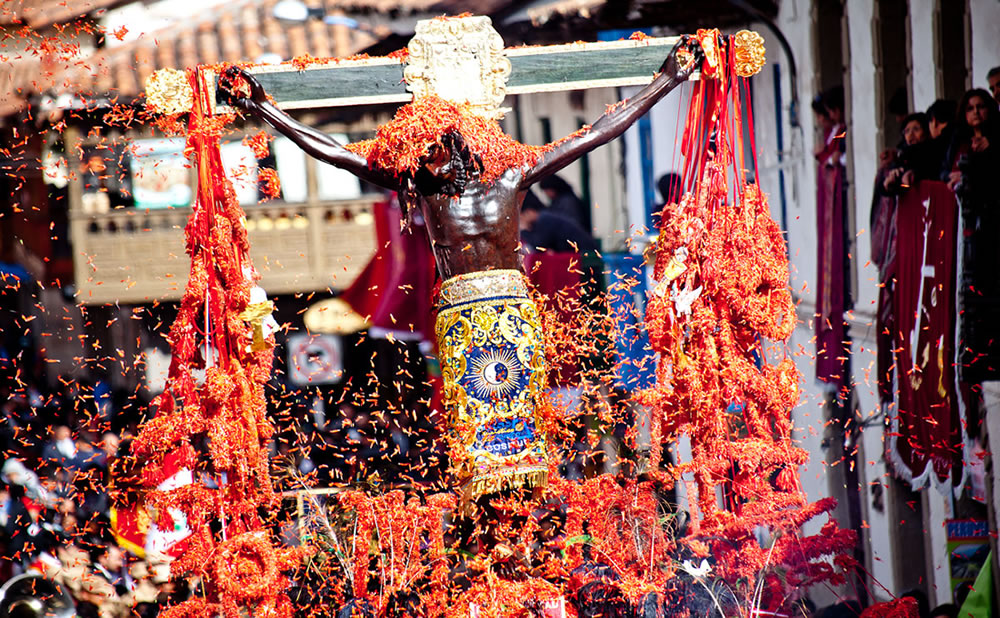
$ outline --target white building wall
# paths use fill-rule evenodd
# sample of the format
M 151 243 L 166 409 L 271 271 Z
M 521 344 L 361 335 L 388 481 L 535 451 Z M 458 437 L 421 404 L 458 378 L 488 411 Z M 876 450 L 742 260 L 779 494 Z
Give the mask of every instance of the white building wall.
M 970 0 L 971 49 L 972 87 L 987 88 L 986 74 L 991 68 L 1000 65 L 1000 3 L 995 0 Z
M 616 140 L 591 152 L 589 156 L 593 233 L 601 242 L 605 251 L 624 250 L 628 216 L 626 212 L 625 179 L 622 174 L 622 143 Z M 555 141 L 578 130 L 578 118 L 589 124 L 597 120 L 606 110 L 608 106 L 618 101 L 618 88 L 601 88 L 586 91 L 582 98 L 583 107 L 574 106 L 570 92 L 522 94 L 517 99 L 518 112 L 521 117 L 521 142 L 540 145 L 544 142 L 540 118 L 549 118 L 552 137 Z M 583 196 L 581 164 L 578 160 L 557 173 L 570 184 L 578 196 Z M 543 201 L 547 198 L 537 187 L 535 192 Z M 507 119 L 508 132 L 513 133 L 512 120 Z
M 680 142 L 684 129 L 683 115 L 687 114 L 687 104 L 691 89 L 690 85 L 682 84 L 653 107 L 648 114 L 650 120 L 652 139 L 653 182 L 668 172 L 680 172 L 682 161 L 680 154 Z M 641 155 L 638 125 L 632 125 L 622 138 L 625 146 L 625 175 L 629 229 L 633 235 L 642 235 L 644 230 L 655 234 L 655 230 L 645 230 L 645 210 Z M 642 89 L 638 87 L 621 88 L 623 98 L 632 97 Z M 656 203 L 660 203 L 661 197 L 657 190 L 655 194 Z
M 855 248 L 855 264 L 862 265 L 857 274 L 858 286 L 851 332 L 853 337 L 853 367 L 861 413 L 866 417 L 875 416 L 878 405 L 877 390 L 869 377 L 874 375 L 874 357 L 861 350 L 875 350 L 874 340 L 859 339 L 859 335 L 868 334 L 874 336 L 874 316 L 878 290 L 877 272 L 870 264 L 870 242 L 866 232 L 870 216 L 874 177 L 878 167 L 877 116 L 886 97 L 877 97 L 873 39 L 874 1 L 860 0 L 845 4 L 849 58 L 847 82 L 849 147 L 855 181 L 849 189 L 854 205 L 858 239 Z M 890 530 L 896 523 L 891 520 L 891 507 L 888 503 L 889 490 L 883 487 L 883 509 L 876 508 L 875 497 L 870 488 L 872 483 L 886 483 L 888 472 L 883 455 L 883 435 L 878 424 L 866 429 L 862 434 L 860 459 L 863 463 L 863 486 L 867 488 L 864 498 L 870 564 L 869 568 L 874 578 L 894 593 L 899 593 L 893 566 L 896 559 L 893 553 Z

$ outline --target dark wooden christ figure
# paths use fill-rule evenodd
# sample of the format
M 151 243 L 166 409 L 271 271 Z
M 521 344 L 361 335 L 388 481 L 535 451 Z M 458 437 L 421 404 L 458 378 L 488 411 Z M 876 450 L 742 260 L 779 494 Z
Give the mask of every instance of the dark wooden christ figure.
M 520 206 L 529 187 L 543 178 L 557 172 L 583 155 L 619 136 L 663 97 L 689 78 L 704 56 L 693 38 L 682 37 L 668 55 L 655 79 L 634 97 L 612 107 L 588 129 L 560 142 L 545 153 L 531 166 L 509 169 L 493 182 L 480 181 L 476 166 L 461 135 L 453 132 L 430 147 L 413 179 L 442 280 L 469 273 L 498 269 L 520 270 L 519 223 Z M 300 123 L 268 101 L 265 90 L 254 76 L 234 66 L 223 75 L 220 85 L 229 104 L 270 125 L 317 159 L 336 166 L 380 187 L 399 192 L 406 188 L 394 171 L 370 167 L 366 159 L 315 128 Z M 245 95 L 232 86 L 237 76 L 249 85 L 249 94 Z M 683 49 L 690 52 L 686 64 L 681 64 L 677 53 Z

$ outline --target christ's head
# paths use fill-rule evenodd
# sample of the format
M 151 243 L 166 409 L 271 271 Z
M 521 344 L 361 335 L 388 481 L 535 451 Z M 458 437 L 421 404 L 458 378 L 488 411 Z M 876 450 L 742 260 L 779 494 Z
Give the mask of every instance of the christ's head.
M 455 196 L 461 195 L 469 181 L 478 177 L 483 169 L 482 158 L 472 152 L 461 133 L 453 130 L 447 132 L 436 142 L 429 147 L 426 155 L 422 158 L 414 179 L 418 193 L 426 195 L 442 194 Z

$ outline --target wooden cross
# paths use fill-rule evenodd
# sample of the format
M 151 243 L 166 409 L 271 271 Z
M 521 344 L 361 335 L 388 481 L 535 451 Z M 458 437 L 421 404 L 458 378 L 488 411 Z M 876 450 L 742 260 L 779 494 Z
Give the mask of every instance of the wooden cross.
M 318 60 L 301 68 L 286 64 L 249 68 L 278 107 L 286 110 L 307 108 L 312 109 L 382 103 L 404 103 L 419 95 L 432 93 L 452 101 L 469 103 L 484 113 L 501 115 L 500 105 L 506 95 L 608 87 L 645 85 L 651 82 L 678 37 L 643 38 L 636 40 L 506 48 L 487 16 L 428 19 L 419 22 L 405 54 L 394 57 Z M 211 96 L 215 112 L 229 109 Z M 209 83 L 217 85 L 218 76 L 213 74 Z

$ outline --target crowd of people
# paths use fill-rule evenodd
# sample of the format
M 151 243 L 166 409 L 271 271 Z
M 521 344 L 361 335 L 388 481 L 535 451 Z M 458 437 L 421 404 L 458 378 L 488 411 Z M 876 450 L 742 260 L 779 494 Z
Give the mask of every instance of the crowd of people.
M 167 600 L 176 593 L 167 562 L 129 557 L 116 541 L 112 529 L 113 510 L 109 490 L 110 473 L 123 439 L 135 434 L 134 422 L 128 422 L 124 416 L 112 420 L 111 396 L 99 382 L 96 387 L 67 379 L 53 389 L 5 361 L 2 388 L 3 418 L 0 422 L 0 447 L 4 456 L 0 472 L 0 554 L 0 582 L 35 574 L 59 584 L 72 600 L 77 616 L 111 618 L 131 615 L 156 616 L 158 602 Z
M 957 101 L 940 98 L 923 111 L 907 111 L 904 96 L 892 98 L 888 111 L 900 129 L 899 142 L 881 152 L 874 182 L 870 224 L 871 262 L 878 270 L 877 346 L 879 399 L 887 414 L 900 416 L 922 410 L 917 399 L 939 396 L 931 406 L 939 416 L 928 422 L 951 422 L 954 435 L 962 423 L 962 435 L 978 441 L 982 419 L 981 382 L 1000 378 L 1000 334 L 994 323 L 1000 309 L 1000 291 L 995 274 L 1000 262 L 996 241 L 1000 234 L 1000 221 L 996 198 L 1000 165 L 1000 66 L 988 72 L 989 90 L 973 87 Z M 817 338 L 817 379 L 829 385 L 835 405 L 847 405 L 853 385 L 850 366 L 851 336 L 845 314 L 854 305 L 848 277 L 852 230 L 847 223 L 847 128 L 843 89 L 835 86 L 814 98 L 813 108 L 824 137 L 815 152 L 818 165 L 818 294 L 815 330 Z M 942 387 L 929 394 L 913 381 L 915 376 L 931 376 L 924 346 L 917 355 L 917 334 L 932 330 L 939 352 L 951 353 L 950 344 L 940 343 L 954 334 L 955 361 L 938 361 Z M 965 584 L 953 592 L 954 603 L 930 609 L 926 596 L 915 592 L 922 618 L 954 618 L 970 588 Z M 886 455 L 897 477 L 918 476 L 917 457 L 898 459 L 891 453 Z M 843 603 L 816 611 L 815 617 L 858 616 L 861 607 Z M 905 197 L 931 195 L 916 209 L 903 207 Z M 949 255 L 930 255 L 941 247 L 932 243 L 936 235 L 944 236 Z M 972 490 L 970 504 L 958 508 L 986 511 L 974 502 L 986 499 Z M 914 347 L 913 373 L 899 355 L 911 358 L 904 346 Z M 902 328 L 905 316 L 918 315 L 918 326 Z M 933 264 L 939 262 L 934 285 L 925 285 L 924 276 L 935 276 Z M 900 299 L 912 292 L 919 310 Z M 913 431 L 903 420 L 900 425 L 902 432 Z M 959 405 L 967 416 L 956 421 Z M 946 387 L 958 389 L 947 395 Z
M 943 99 L 936 100 L 925 112 L 916 112 L 905 115 L 901 120 L 902 133 L 898 147 L 882 153 L 879 175 L 881 181 L 875 186 L 880 194 L 894 195 L 921 180 L 942 180 L 954 191 L 967 184 L 967 190 L 976 192 L 986 190 L 989 186 L 975 186 L 976 179 L 991 180 L 989 172 L 995 170 L 1000 162 L 1000 118 L 998 114 L 998 99 L 984 89 L 976 88 L 966 92 L 959 102 Z M 1000 79 L 1000 66 L 990 74 Z M 1000 93 L 1000 88 L 995 87 L 994 92 Z
M 908 112 L 904 96 L 894 96 L 887 111 L 901 129 L 897 144 L 880 152 L 868 225 L 872 262 L 879 270 L 879 365 L 880 395 L 883 401 L 891 401 L 892 350 L 899 344 L 886 338 L 893 327 L 892 299 L 898 276 L 898 253 L 925 246 L 921 239 L 901 239 L 897 233 L 900 200 L 921 183 L 932 182 L 949 189 L 957 206 L 953 214 L 936 201 L 925 218 L 956 230 L 948 233 L 949 254 L 957 252 L 957 294 L 942 290 L 948 296 L 957 296 L 959 322 L 957 366 L 960 380 L 971 385 L 997 378 L 1000 365 L 1000 332 L 992 318 L 1000 308 L 1000 290 L 993 275 L 1000 260 L 993 241 L 1000 233 L 1000 220 L 994 207 L 998 179 L 995 172 L 1000 166 L 1000 66 L 988 72 L 989 91 L 980 87 L 968 90 L 959 100 L 936 99 L 925 111 Z M 817 210 L 818 258 L 816 330 L 817 340 L 817 378 L 843 394 L 850 388 L 850 336 L 842 316 L 854 306 L 850 281 L 850 250 L 855 232 L 847 224 L 846 120 L 843 88 L 838 86 L 817 95 L 812 105 L 824 138 L 817 148 L 818 176 Z M 917 262 L 942 256 L 916 256 Z

